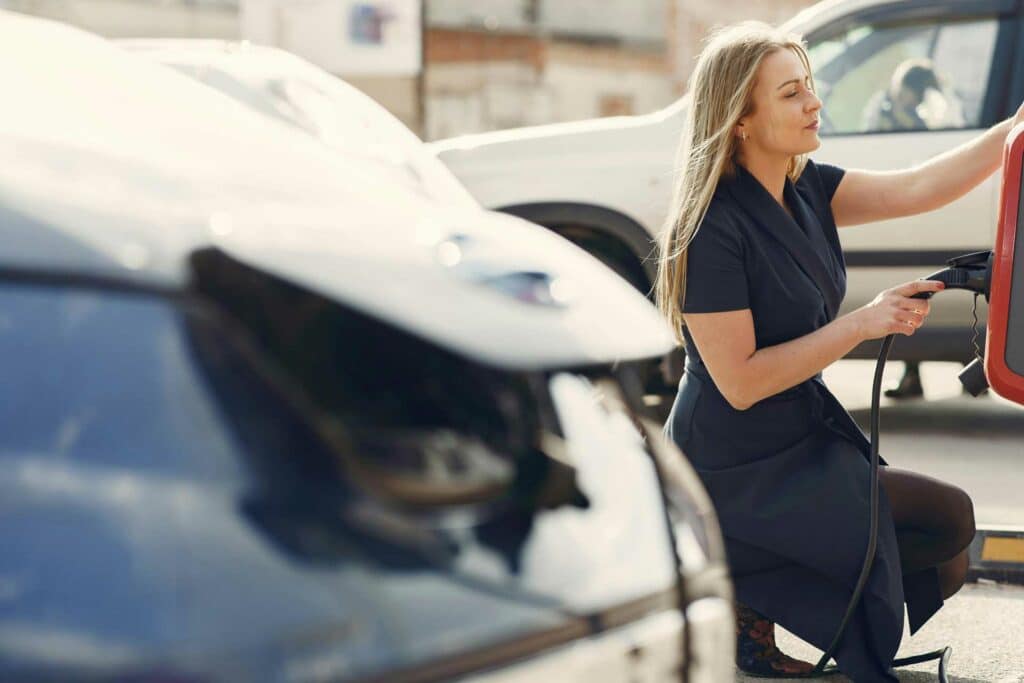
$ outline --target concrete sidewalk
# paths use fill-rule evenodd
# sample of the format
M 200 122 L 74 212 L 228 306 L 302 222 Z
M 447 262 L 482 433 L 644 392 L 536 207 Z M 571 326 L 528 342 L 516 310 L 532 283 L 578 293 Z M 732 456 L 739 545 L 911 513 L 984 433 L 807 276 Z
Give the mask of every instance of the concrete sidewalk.
M 938 649 L 947 645 L 953 649 L 949 670 L 949 680 L 955 683 L 1024 683 L 1024 587 L 984 583 L 968 584 L 956 595 L 912 638 L 905 632 L 899 656 L 904 657 Z M 789 655 L 813 662 L 820 656 L 820 651 L 778 628 L 777 639 L 779 647 Z M 937 660 L 899 669 L 900 680 L 909 683 L 923 683 L 937 680 Z M 737 682 L 758 683 L 764 679 L 737 675 Z M 833 683 L 846 683 L 850 679 L 838 675 L 823 679 Z

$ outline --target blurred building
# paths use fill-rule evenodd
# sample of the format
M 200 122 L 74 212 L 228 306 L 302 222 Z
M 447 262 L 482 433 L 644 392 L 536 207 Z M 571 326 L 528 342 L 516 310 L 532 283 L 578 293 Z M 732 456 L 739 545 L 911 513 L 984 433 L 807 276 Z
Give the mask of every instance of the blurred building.
M 423 131 L 421 100 L 423 54 L 423 0 L 240 0 L 240 31 L 242 38 L 266 45 L 272 45 L 292 52 L 338 76 L 370 95 L 414 130 Z
M 704 38 L 713 26 L 749 19 L 759 19 L 773 23 L 785 21 L 814 0 L 766 0 L 755 4 L 737 0 L 437 0 L 427 0 L 425 137 L 433 139 L 471 132 L 578 119 L 651 112 L 672 102 L 685 91 L 686 83 Z
M 1 8 L 57 19 L 109 37 L 179 37 L 253 40 L 291 50 L 363 89 L 427 139 L 496 129 L 605 116 L 648 113 L 666 105 L 683 93 L 696 54 L 712 26 L 753 18 L 779 23 L 813 2 L 809 0 L 764 0 L 755 4 L 742 0 L 0 0 Z
M 239 0 L 0 0 L 0 8 L 54 19 L 75 25 L 107 37 L 192 37 L 234 39 L 239 38 Z
M 463 133 L 569 120 L 652 111 L 673 101 L 676 76 L 669 58 L 672 37 L 668 27 L 670 0 L 558 0 L 430 0 L 427 6 L 425 106 L 427 138 L 433 139 Z
M 745 2 L 741 0 L 674 0 L 678 8 L 674 17 L 675 29 L 674 58 L 678 72 L 688 77 L 705 38 L 713 27 L 751 19 L 764 21 L 775 25 L 783 23 L 794 16 L 801 10 L 814 4 L 818 0 L 765 0 L 755 3 Z

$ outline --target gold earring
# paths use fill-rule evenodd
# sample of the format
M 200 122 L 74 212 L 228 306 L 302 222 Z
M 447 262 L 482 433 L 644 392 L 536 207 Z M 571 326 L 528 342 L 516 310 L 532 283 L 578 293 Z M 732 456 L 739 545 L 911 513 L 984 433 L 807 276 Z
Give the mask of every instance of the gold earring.
M 742 140 L 745 141 L 747 140 L 747 136 L 746 132 L 744 132 L 740 135 L 742 135 Z

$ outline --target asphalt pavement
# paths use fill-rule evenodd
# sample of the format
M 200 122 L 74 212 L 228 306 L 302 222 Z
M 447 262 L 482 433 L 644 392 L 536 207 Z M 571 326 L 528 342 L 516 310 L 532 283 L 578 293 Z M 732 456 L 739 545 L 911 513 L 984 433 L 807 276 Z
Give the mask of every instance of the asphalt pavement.
M 982 583 L 968 585 L 947 601 L 943 608 L 912 638 L 905 632 L 898 657 L 903 657 L 936 650 L 948 645 L 953 650 L 949 665 L 949 680 L 953 683 L 1024 683 L 1024 587 Z M 777 643 L 781 650 L 792 656 L 815 663 L 821 652 L 781 629 L 777 629 Z M 931 661 L 898 670 L 900 680 L 907 683 L 925 683 L 937 680 L 937 662 Z M 851 679 L 837 675 L 822 679 L 834 683 L 845 683 Z M 737 680 L 746 683 L 760 682 L 764 680 L 738 674 Z

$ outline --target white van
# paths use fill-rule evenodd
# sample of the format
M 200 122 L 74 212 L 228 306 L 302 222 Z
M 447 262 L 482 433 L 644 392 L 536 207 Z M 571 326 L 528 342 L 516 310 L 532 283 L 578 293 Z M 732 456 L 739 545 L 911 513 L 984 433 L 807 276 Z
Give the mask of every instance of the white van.
M 847 168 L 892 169 L 914 165 L 978 135 L 980 131 L 1010 115 L 1024 96 L 1022 19 L 1018 3 L 1004 0 L 826 0 L 798 14 L 784 26 L 805 36 L 823 104 L 821 146 L 813 158 Z M 642 291 L 650 293 L 656 268 L 656 235 L 670 209 L 674 159 L 688 104 L 685 97 L 663 110 L 646 115 L 585 121 L 461 137 L 433 143 L 432 148 L 485 207 L 503 210 L 546 226 L 597 255 Z M 961 199 L 936 212 L 840 230 L 850 279 L 842 313 L 861 307 L 884 288 L 937 271 L 951 256 L 992 248 L 999 177 L 992 177 Z M 893 347 L 892 359 L 966 361 L 972 359 L 972 296 L 963 292 L 934 301 L 928 325 L 911 337 L 901 337 Z M 910 121 L 885 117 L 886 93 L 899 67 L 914 63 L 907 60 L 927 60 L 938 84 Z M 875 340 L 858 346 L 848 357 L 875 358 L 879 344 Z M 979 342 L 983 347 L 987 310 L 984 299 L 978 301 Z M 664 378 L 672 387 L 682 365 L 676 361 Z

